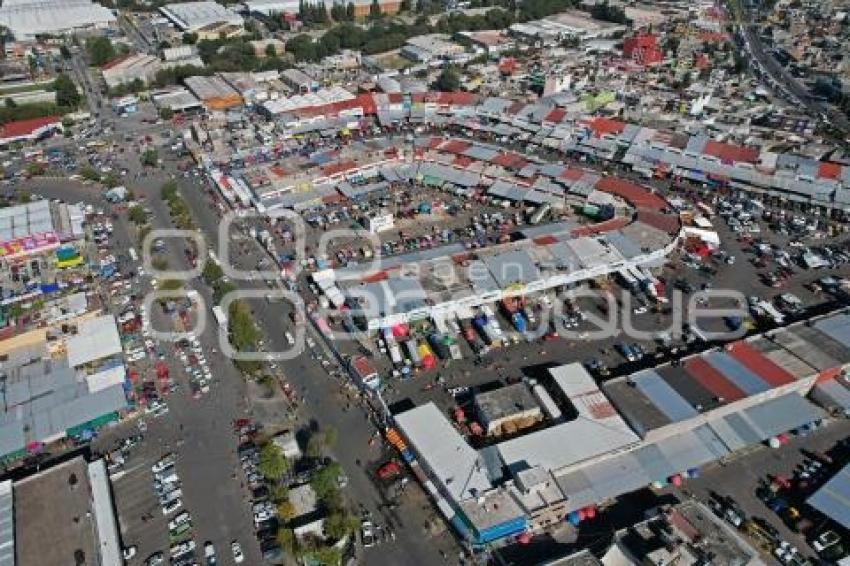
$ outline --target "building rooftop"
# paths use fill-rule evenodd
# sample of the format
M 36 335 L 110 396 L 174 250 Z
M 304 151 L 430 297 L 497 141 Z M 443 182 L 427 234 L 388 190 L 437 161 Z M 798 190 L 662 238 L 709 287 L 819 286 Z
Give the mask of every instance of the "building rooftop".
M 86 0 L 4 0 L 0 9 L 0 24 L 10 30 L 17 39 L 23 39 L 33 37 L 38 34 L 60 33 L 69 30 L 90 27 L 104 26 L 115 22 L 116 18 L 112 11 L 102 5 Z
M 478 454 L 451 424 L 434 403 L 430 402 L 395 416 L 398 426 L 419 454 L 427 455 L 429 468 L 441 484 L 441 489 L 447 492 L 457 501 L 475 498 L 492 488 L 486 473 L 486 469 Z
M 19 566 L 40 566 L 46 564 L 100 564 L 99 553 L 100 542 L 97 534 L 97 522 L 92 502 L 92 487 L 89 477 L 87 464 L 81 456 L 17 482 L 14 487 L 15 548 Z
M 839 471 L 834 476 L 807 499 L 807 503 L 846 529 L 850 529 L 850 464 L 845 466 Z
M 475 404 L 478 413 L 485 422 L 491 422 L 535 409 L 539 410 L 539 405 L 528 387 L 525 383 L 518 383 L 486 392 L 478 393 L 475 397 Z
M 81 321 L 78 325 L 77 334 L 66 341 L 66 347 L 68 358 L 68 364 L 72 367 L 76 367 L 103 359 L 118 354 L 122 352 L 121 342 L 114 316 L 110 315 L 105 315 Z
M 242 17 L 230 9 L 212 1 L 199 1 L 197 2 L 189 2 L 169 4 L 160 8 L 161 13 L 174 23 L 182 31 L 194 31 L 213 23 L 227 23 L 241 26 L 244 23 Z

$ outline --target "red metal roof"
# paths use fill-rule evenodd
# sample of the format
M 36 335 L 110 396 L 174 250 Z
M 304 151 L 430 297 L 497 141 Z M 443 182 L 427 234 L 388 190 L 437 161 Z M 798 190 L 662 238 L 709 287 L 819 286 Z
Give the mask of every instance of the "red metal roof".
M 646 208 L 654 210 L 662 210 L 668 207 L 664 199 L 645 188 L 625 180 L 611 176 L 605 176 L 598 181 L 595 187 L 598 190 L 619 196 L 637 208 Z
M 584 171 L 579 169 L 571 168 L 567 168 L 559 175 L 559 179 L 560 178 L 572 181 L 576 181 L 580 179 L 584 176 Z
M 840 164 L 831 162 L 822 162 L 819 166 L 818 173 L 818 177 L 823 178 L 833 179 L 837 179 L 841 177 L 842 171 L 842 167 Z
M 695 357 L 685 362 L 684 367 L 686 373 L 694 379 L 699 385 L 719 398 L 723 398 L 726 403 L 742 399 L 746 397 L 745 393 L 732 383 L 720 372 L 713 367 L 701 357 Z
M 743 162 L 754 163 L 758 161 L 759 153 L 758 149 L 745 147 L 713 140 L 709 140 L 706 144 L 703 150 L 703 154 L 714 156 L 726 163 L 739 162 Z
M 381 281 L 388 279 L 388 274 L 384 271 L 380 271 L 364 277 L 360 280 L 364 283 L 373 283 Z
M 544 117 L 543 121 L 546 122 L 560 123 L 566 115 L 566 110 L 559 108 L 555 108 Z
M 518 169 L 520 169 L 526 165 L 527 161 L 521 156 L 511 152 L 501 153 L 493 157 L 490 161 L 495 164 L 505 167 L 512 167 Z
M 51 116 L 47 117 L 9 122 L 0 127 L 0 137 L 5 138 L 15 138 L 29 135 L 39 129 L 49 125 L 61 123 L 61 116 Z
M 612 219 L 595 224 L 581 227 L 571 231 L 571 236 L 576 237 L 581 237 L 605 233 L 618 230 L 629 224 L 629 218 L 617 217 Z
M 472 164 L 473 160 L 467 156 L 461 155 L 456 156 L 451 164 L 457 167 L 465 168 Z
M 603 117 L 596 117 L 589 122 L 588 125 L 593 131 L 595 136 L 600 137 L 605 134 L 619 134 L 623 132 L 626 126 L 626 123 L 620 121 Z
M 795 381 L 794 376 L 762 354 L 748 343 L 744 341 L 732 343 L 727 349 L 730 355 L 751 371 L 760 377 L 773 387 L 777 387 L 791 383 Z
M 102 71 L 110 69 L 116 66 L 122 62 L 130 58 L 132 55 L 125 55 L 109 61 L 100 67 Z
M 447 141 L 440 146 L 438 150 L 449 153 L 459 154 L 464 152 L 471 147 L 471 143 L 465 141 L 452 139 Z
M 533 241 L 536 245 L 550 245 L 555 243 L 559 240 L 551 235 L 545 235 L 540 237 L 534 238 Z
M 666 233 L 670 234 L 674 234 L 678 232 L 680 227 L 680 221 L 678 216 L 673 214 L 665 214 L 662 212 L 646 209 L 639 209 L 637 212 L 637 220 L 642 222 Z
M 326 165 L 320 168 L 322 172 L 325 176 L 330 176 L 338 174 L 347 171 L 352 170 L 357 168 L 357 164 L 351 160 L 347 160 L 345 161 L 339 162 Z
M 434 149 L 438 148 L 444 141 L 443 138 L 436 137 L 432 137 L 428 140 L 428 144 L 427 144 L 429 149 Z

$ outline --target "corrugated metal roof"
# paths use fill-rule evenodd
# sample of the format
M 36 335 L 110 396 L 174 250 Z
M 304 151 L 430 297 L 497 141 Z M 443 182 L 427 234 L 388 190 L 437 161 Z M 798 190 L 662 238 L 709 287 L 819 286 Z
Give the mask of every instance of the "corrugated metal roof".
M 404 435 L 421 458 L 446 491 L 459 501 L 476 497 L 492 487 L 477 451 L 473 449 L 445 417 L 433 402 L 394 416 L 396 422 Z
M 826 483 L 806 500 L 808 504 L 847 529 L 850 529 L 850 465 L 846 465 Z
M 825 413 L 797 393 L 790 393 L 780 397 L 768 400 L 760 404 L 741 411 L 744 416 L 761 434 L 763 440 L 784 432 L 797 428 L 805 424 L 824 418 Z
M 818 321 L 814 323 L 814 327 L 823 332 L 841 344 L 846 347 L 850 347 L 850 315 L 844 314 L 833 316 Z
M 850 389 L 849 389 L 834 379 L 817 384 L 815 387 L 816 392 L 826 396 L 834 403 L 845 410 L 850 409 Z
M 749 370 L 743 365 L 726 353 L 716 352 L 711 352 L 704 355 L 704 359 L 740 389 L 748 395 L 754 395 L 766 391 L 770 388 L 768 384 L 757 375 Z
M 69 366 L 74 367 L 123 352 L 114 316 L 110 315 L 105 315 L 81 322 L 78 326 L 78 334 L 67 340 L 66 345 Z
M 11 479 L 0 482 L 0 566 L 15 566 L 15 525 L 14 518 L 13 487 Z
M 672 421 L 676 422 L 685 420 L 698 415 L 697 411 L 665 381 L 658 374 L 651 370 L 645 370 L 631 376 L 637 387 L 660 410 Z

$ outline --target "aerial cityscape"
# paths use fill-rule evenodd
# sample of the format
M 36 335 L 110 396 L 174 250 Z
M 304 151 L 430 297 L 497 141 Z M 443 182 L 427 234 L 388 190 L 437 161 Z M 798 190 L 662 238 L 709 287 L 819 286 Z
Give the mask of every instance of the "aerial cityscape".
M 0 0 L 0 460 L 0 566 L 321 565 L 665 566 L 850 565 L 850 0 Z

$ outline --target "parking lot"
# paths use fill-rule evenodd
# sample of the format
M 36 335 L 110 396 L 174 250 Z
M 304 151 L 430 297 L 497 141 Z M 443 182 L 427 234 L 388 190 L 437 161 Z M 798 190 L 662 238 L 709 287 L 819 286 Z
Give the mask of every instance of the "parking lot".
M 759 523 L 766 522 L 775 529 L 779 535 L 778 540 L 783 540 L 798 548 L 803 555 L 811 559 L 817 557 L 808 539 L 770 508 L 757 495 L 758 487 L 769 478 L 780 476 L 791 479 L 804 461 L 811 461 L 811 453 L 826 453 L 839 442 L 850 436 L 850 421 L 840 419 L 804 437 L 793 437 L 789 443 L 777 449 L 760 446 L 748 453 L 743 454 L 731 461 L 708 467 L 699 478 L 688 481 L 684 489 L 670 489 L 680 497 L 693 496 L 708 504 L 712 499 L 730 498 L 743 513 L 742 519 L 754 519 Z M 771 547 L 762 550 L 770 563 L 779 563 Z M 762 542 L 758 536 L 750 535 L 753 546 L 759 548 Z M 825 473 L 819 480 L 824 481 L 830 477 L 830 473 Z M 818 533 L 817 525 L 812 525 L 812 533 Z M 799 506 L 802 512 L 806 513 L 804 506 Z M 803 492 L 796 497 L 805 497 Z M 817 488 L 813 483 L 809 489 Z

